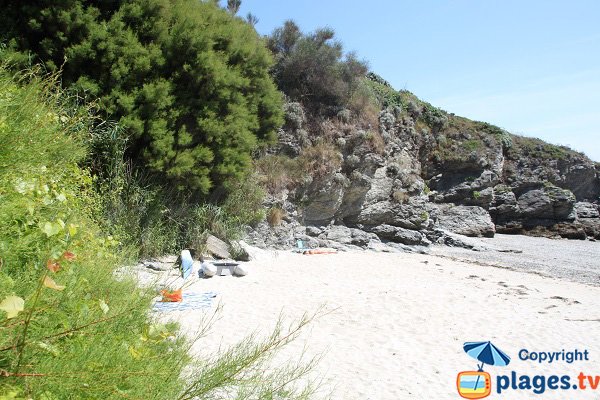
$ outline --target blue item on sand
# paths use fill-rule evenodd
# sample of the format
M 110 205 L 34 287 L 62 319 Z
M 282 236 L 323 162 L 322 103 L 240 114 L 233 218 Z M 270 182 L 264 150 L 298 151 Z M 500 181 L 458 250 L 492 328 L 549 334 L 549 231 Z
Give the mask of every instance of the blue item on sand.
M 182 296 L 182 302 L 164 302 L 158 301 L 153 304 L 153 311 L 163 312 L 176 311 L 182 311 L 187 310 L 208 308 L 211 307 L 213 299 L 218 295 L 214 292 L 194 293 L 188 293 L 184 292 Z
M 182 277 L 183 279 L 187 279 L 190 275 L 192 272 L 193 259 L 189 250 L 183 250 L 180 257 L 181 263 L 181 269 Z

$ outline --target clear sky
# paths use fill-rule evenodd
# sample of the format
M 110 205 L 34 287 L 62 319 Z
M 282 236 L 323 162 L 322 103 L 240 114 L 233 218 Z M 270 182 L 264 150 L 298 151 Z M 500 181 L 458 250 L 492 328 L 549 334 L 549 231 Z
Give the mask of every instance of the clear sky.
M 552 143 L 567 145 L 586 154 L 596 161 L 600 161 L 600 0 L 409 0 L 378 0 L 374 1 L 342 0 L 242 0 L 241 17 L 251 12 L 260 19 L 256 27 L 261 34 L 267 34 L 291 18 L 307 33 L 324 26 L 333 28 L 346 51 L 354 51 L 369 64 L 371 69 L 386 79 L 397 89 L 406 89 L 434 105 L 462 116 L 495 124 L 514 133 L 539 137 Z

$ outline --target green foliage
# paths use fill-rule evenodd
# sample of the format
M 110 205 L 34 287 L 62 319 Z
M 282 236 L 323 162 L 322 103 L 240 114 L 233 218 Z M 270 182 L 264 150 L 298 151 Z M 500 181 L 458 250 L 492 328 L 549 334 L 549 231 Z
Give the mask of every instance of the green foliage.
M 300 102 L 315 112 L 335 112 L 348 105 L 353 95 L 357 90 L 360 80 L 368 72 L 365 62 L 358 60 L 354 54 L 350 53 L 343 57 L 343 51 L 341 43 L 334 41 L 334 32 L 329 28 L 320 29 L 311 34 L 303 34 L 293 21 L 286 21 L 283 27 L 277 29 L 268 37 L 267 45 L 275 55 L 276 63 L 273 69 L 273 75 L 279 88 L 294 101 Z
M 262 341 L 253 336 L 206 360 L 192 360 L 188 353 L 193 343 L 180 336 L 174 323 L 163 324 L 154 320 L 148 311 L 154 292 L 139 289 L 135 282 L 120 272 L 115 280 L 115 269 L 125 261 L 126 250 L 113 237 L 103 234 L 95 218 L 102 218 L 102 202 L 92 189 L 96 187 L 88 171 L 79 166 L 84 160 L 86 149 L 81 138 L 99 135 L 92 128 L 96 124 L 87 117 L 89 111 L 66 108 L 61 94 L 55 91 L 53 82 L 41 81 L 33 76 L 21 76 L 17 85 L 4 70 L 0 70 L 0 172 L 0 397 L 47 399 L 85 398 L 104 399 L 221 399 L 226 392 L 228 398 L 308 399 L 315 391 L 302 380 L 315 363 L 277 367 L 272 361 L 275 352 L 293 340 L 312 317 L 307 316 L 285 330 L 280 322 L 272 334 Z M 195 209 L 196 220 L 204 224 L 198 228 L 213 229 L 227 219 L 214 207 L 205 206 Z
M 473 191 L 472 194 L 472 198 L 476 200 L 480 198 L 481 198 L 481 192 L 479 191 Z
M 446 126 L 448 122 L 448 117 L 445 111 L 435 107 L 428 103 L 424 102 L 422 104 L 422 113 L 421 117 L 429 126 L 433 128 L 440 129 Z
M 222 205 L 224 212 L 231 216 L 235 216 L 239 222 L 240 230 L 242 225 L 249 225 L 253 226 L 265 218 L 265 212 L 263 208 L 263 201 L 266 194 L 259 184 L 259 177 L 254 174 L 242 181 L 232 184 L 226 199 Z
M 389 83 L 379 76 L 371 72 L 367 75 L 367 79 L 365 81 L 367 85 L 373 93 L 381 108 L 394 107 L 402 108 L 404 106 L 401 94 L 397 91 L 393 89 Z
M 282 124 L 281 98 L 268 73 L 272 61 L 268 51 L 252 26 L 211 3 L 191 0 L 141 0 L 87 3 L 80 0 L 70 0 L 62 2 L 43 2 L 32 4 L 13 1 L 4 8 L 0 20 L 0 36 L 13 50 L 33 53 L 35 61 L 40 60 L 50 72 L 62 69 L 61 81 L 88 99 L 98 98 L 99 111 L 104 115 L 117 119 L 129 138 L 126 156 L 136 165 L 181 192 L 207 193 L 213 188 L 232 179 L 243 179 L 251 164 L 251 152 L 255 147 L 275 140 L 275 131 Z M 21 55 L 16 61 L 27 59 Z
M 511 148 L 513 143 L 512 135 L 503 129 L 491 124 L 483 122 L 475 122 L 477 129 L 486 133 L 492 135 L 499 141 L 505 151 Z
M 521 136 L 513 136 L 513 145 L 508 154 L 510 158 L 516 159 L 524 156 L 533 158 L 541 161 L 566 159 L 572 156 L 578 155 L 578 153 L 565 146 L 559 146 L 550 144 L 536 138 L 525 137 Z
M 470 152 L 471 151 L 475 151 L 481 149 L 483 146 L 483 142 L 482 144 L 481 140 L 475 139 L 470 139 L 463 142 L 462 145 L 464 149 Z
M 123 260 L 124 252 L 117 256 L 115 239 L 102 234 L 94 221 L 100 203 L 92 190 L 92 180 L 88 172 L 79 168 L 77 164 L 86 154 L 81 140 L 90 134 L 91 121 L 85 118 L 86 112 L 79 113 L 61 105 L 63 99 L 54 91 L 53 82 L 41 81 L 32 76 L 21 76 L 22 85 L 16 84 L 4 70 L 0 74 L 0 177 L 0 297 L 0 304 L 9 297 L 24 299 L 24 310 L 8 320 L 3 310 L 0 314 L 0 393 L 14 392 L 17 397 L 36 398 L 120 398 L 124 395 L 140 398 L 174 398 L 184 387 L 178 376 L 189 360 L 182 339 L 175 335 L 144 341 L 144 333 L 154 325 L 147 312 L 151 295 L 140 290 L 129 280 L 115 281 L 113 271 Z

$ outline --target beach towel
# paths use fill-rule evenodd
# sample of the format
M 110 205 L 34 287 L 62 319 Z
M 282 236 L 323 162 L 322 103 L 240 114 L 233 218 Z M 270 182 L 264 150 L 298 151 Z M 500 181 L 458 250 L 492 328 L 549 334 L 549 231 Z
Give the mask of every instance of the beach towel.
M 153 307 L 153 311 L 161 312 L 178 311 L 190 310 L 207 308 L 211 307 L 213 299 L 218 295 L 214 292 L 192 293 L 194 292 L 184 292 L 182 298 L 182 302 L 166 302 L 156 301 Z

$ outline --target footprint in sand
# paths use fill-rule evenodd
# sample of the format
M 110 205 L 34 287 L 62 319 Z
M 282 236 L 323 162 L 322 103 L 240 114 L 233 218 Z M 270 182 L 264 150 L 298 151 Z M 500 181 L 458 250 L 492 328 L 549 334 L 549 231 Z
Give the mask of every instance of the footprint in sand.
M 558 300 L 569 305 L 581 304 L 579 301 L 567 298 L 560 296 L 553 296 L 548 299 L 557 300 Z

